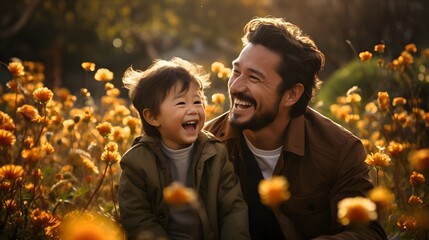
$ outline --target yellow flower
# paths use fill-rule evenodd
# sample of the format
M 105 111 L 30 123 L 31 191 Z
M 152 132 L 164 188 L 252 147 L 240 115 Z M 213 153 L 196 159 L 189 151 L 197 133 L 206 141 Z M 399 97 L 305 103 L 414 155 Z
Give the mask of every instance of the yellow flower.
M 378 44 L 374 46 L 374 51 L 378 52 L 379 53 L 384 53 L 385 47 L 385 45 L 383 44 Z
M 418 149 L 420 150 L 415 150 L 411 152 L 410 153 L 408 159 L 411 165 L 415 170 L 420 171 L 424 171 L 429 169 L 429 149 Z
M 168 204 L 172 206 L 178 206 L 176 207 L 183 206 L 188 204 L 192 205 L 196 204 L 197 197 L 194 190 L 192 188 L 188 188 L 182 185 L 181 183 L 177 182 L 173 182 L 173 183 L 166 187 L 163 191 L 164 201 Z
M 394 202 L 395 197 L 393 193 L 388 189 L 384 187 L 380 187 L 378 186 L 369 191 L 368 196 L 369 199 L 377 205 L 380 209 L 388 207 Z
M 17 204 L 15 200 L 13 199 L 7 199 L 7 200 L 3 202 L 2 206 L 6 211 L 7 212 L 11 212 L 16 210 L 17 208 Z
M 338 218 L 342 225 L 347 225 L 356 223 L 359 224 L 365 224 L 373 220 L 377 219 L 376 204 L 366 198 L 362 197 L 355 197 L 351 198 L 346 198 L 338 202 Z
M 106 137 L 107 137 L 112 133 L 113 129 L 112 124 L 108 122 L 103 122 L 99 124 L 96 127 L 96 128 L 100 134 L 101 136 Z
M 14 131 L 15 129 L 15 125 L 12 119 L 8 114 L 1 111 L 0 112 L 0 129 L 8 130 L 9 131 Z
M 34 106 L 26 104 L 18 108 L 17 109 L 17 113 L 21 114 L 26 120 L 31 121 L 36 120 L 39 116 L 38 110 L 34 107 Z
M 378 99 L 377 99 L 380 110 L 385 111 L 387 111 L 389 107 L 390 100 L 389 95 L 387 92 L 378 92 Z
M 111 165 L 116 163 L 120 161 L 121 157 L 120 153 L 116 151 L 107 151 L 107 150 L 103 152 L 101 156 L 101 160 L 108 162 Z
M 419 205 L 423 203 L 423 200 L 419 197 L 415 195 L 411 195 L 409 199 L 408 200 L 408 204 L 413 205 Z
M 370 113 L 376 113 L 378 110 L 377 105 L 373 102 L 368 103 L 365 107 L 365 111 L 369 112 Z
M 225 68 L 221 69 L 218 73 L 218 77 L 222 79 L 227 79 L 231 76 L 232 70 L 229 68 Z
M 8 164 L 3 166 L 0 169 L 0 179 L 5 179 L 12 180 L 17 179 L 23 176 L 24 172 L 23 166 L 11 164 Z
M 215 73 L 217 73 L 221 71 L 224 67 L 224 64 L 220 62 L 213 62 L 211 66 L 211 71 Z
M 39 229 L 43 229 L 49 226 L 50 227 L 59 227 L 61 222 L 50 213 L 45 211 L 46 210 L 41 210 L 38 208 L 31 211 L 31 215 L 30 215 L 32 226 Z
M 63 240 L 125 240 L 124 235 L 125 235 L 120 226 L 114 221 L 100 214 L 92 212 L 82 212 L 74 211 L 67 214 L 64 218 L 61 224 L 60 231 L 60 238 Z
M 47 142 L 43 144 L 42 147 L 42 152 L 43 150 L 46 154 L 50 155 L 48 154 L 51 154 L 55 152 L 55 150 L 52 145 L 48 142 Z
M 52 99 L 53 95 L 54 95 L 52 91 L 49 89 L 45 87 L 41 88 L 39 88 L 34 91 L 33 94 L 33 98 L 38 102 L 45 104 Z
M 269 179 L 265 179 L 261 180 L 258 187 L 258 191 L 261 198 L 261 202 L 269 207 L 273 207 L 277 206 L 290 198 L 290 193 L 288 190 L 289 185 L 287 179 L 282 176 L 274 176 Z
M 346 97 L 346 99 L 347 103 L 357 103 L 361 102 L 361 96 L 357 93 L 350 93 L 352 94 L 348 94 Z
M 417 52 L 417 48 L 415 44 L 413 43 L 409 43 L 411 44 L 407 44 L 405 47 L 405 51 L 413 53 Z
M 387 147 L 387 152 L 393 157 L 397 157 L 401 155 L 402 155 L 407 148 L 407 146 L 406 144 L 402 144 L 394 141 L 391 141 Z
M 425 182 L 425 178 L 424 175 L 415 171 L 413 171 L 410 177 L 409 181 L 412 186 L 414 186 Z
M 111 151 L 111 152 L 119 150 L 118 149 L 118 144 L 114 142 L 109 142 L 105 145 L 104 149 L 107 151 Z
M 25 75 L 24 67 L 21 62 L 12 61 L 14 62 L 10 62 L 8 66 L 9 71 L 11 72 L 13 76 L 21 76 Z
M 114 74 L 109 70 L 105 68 L 102 68 L 98 69 L 94 76 L 95 80 L 100 81 L 109 81 L 113 80 Z
M 225 99 L 225 95 L 221 93 L 216 93 L 212 95 L 212 102 L 216 104 L 221 105 L 224 103 Z
M 94 71 L 95 69 L 95 63 L 91 62 L 83 62 L 81 65 L 84 70 L 87 71 Z
M 393 99 L 392 104 L 394 106 L 404 106 L 406 104 L 407 100 L 405 98 L 401 97 L 397 97 Z
M 41 148 L 39 147 L 34 147 L 30 149 L 26 149 L 22 150 L 21 155 L 27 162 L 34 163 L 39 161 L 45 157 L 45 152 L 41 151 Z
M 110 90 L 115 88 L 113 84 L 109 82 L 107 82 L 106 84 L 105 82 L 105 87 L 104 87 L 106 91 Z
M 378 152 L 374 153 L 372 153 L 368 154 L 365 160 L 365 164 L 366 163 L 370 166 L 378 168 L 382 167 L 386 167 L 390 165 L 390 161 L 391 161 L 390 157 L 386 154 Z
M 372 57 L 372 53 L 371 53 L 367 51 L 359 53 L 359 57 L 361 61 L 369 61 Z
M 0 129 L 0 148 L 3 147 L 9 148 L 10 147 L 14 146 L 15 142 L 16 142 L 16 138 L 14 134 L 8 130 Z
M 411 216 L 406 215 L 402 215 L 398 220 L 396 224 L 396 225 L 400 230 L 404 231 L 409 230 L 413 230 L 416 228 L 417 224 L 417 222 L 415 218 Z

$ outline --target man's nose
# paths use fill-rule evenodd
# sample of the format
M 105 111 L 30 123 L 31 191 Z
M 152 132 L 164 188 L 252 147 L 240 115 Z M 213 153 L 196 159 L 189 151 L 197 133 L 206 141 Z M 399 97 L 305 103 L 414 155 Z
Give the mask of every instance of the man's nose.
M 229 81 L 229 88 L 230 92 L 244 92 L 247 86 L 246 87 L 246 82 L 241 74 L 240 76 L 233 78 L 235 77 L 231 77 Z

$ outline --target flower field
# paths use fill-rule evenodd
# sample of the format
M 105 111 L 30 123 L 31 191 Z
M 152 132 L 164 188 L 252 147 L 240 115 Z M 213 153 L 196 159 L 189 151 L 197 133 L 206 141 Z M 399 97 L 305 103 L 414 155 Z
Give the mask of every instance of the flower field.
M 97 69 L 94 63 L 82 62 L 82 70 L 90 74 L 94 72 L 92 81 L 98 81 L 100 88 L 104 93 L 100 100 L 95 100 L 87 89 L 81 89 L 79 95 L 72 95 L 68 89 L 50 89 L 44 86 L 44 66 L 36 62 L 16 61 L 4 64 L 12 76 L 0 93 L 0 239 L 124 239 L 124 234 L 118 222 L 117 184 L 120 172 L 119 162 L 122 155 L 131 145 L 134 138 L 141 134 L 141 124 L 138 114 L 127 99 L 120 98 L 120 89 L 111 83 L 114 73 L 104 68 Z M 337 98 L 337 102 L 328 107 L 335 120 L 361 138 L 368 153 L 365 161 L 371 168 L 371 176 L 376 188 L 368 193 L 368 198 L 346 199 L 339 203 L 338 220 L 345 225 L 363 223 L 378 218 L 391 238 L 410 239 L 429 239 L 429 186 L 426 180 L 429 176 L 429 132 L 428 93 L 421 87 L 429 85 L 429 48 L 419 51 L 414 44 L 407 45 L 398 58 L 388 59 L 384 54 L 385 45 L 380 44 L 375 46 L 373 53 L 367 51 L 359 54 L 362 64 L 376 64 L 383 74 L 397 90 L 393 93 L 386 91 L 375 91 L 370 99 L 362 99 L 361 93 L 371 89 L 362 89 L 356 86 Z M 272 179 L 276 181 L 264 181 L 260 191 L 266 204 L 272 206 L 288 200 L 287 182 L 283 179 Z M 206 109 L 208 120 L 224 111 L 225 96 L 219 92 L 212 95 Z M 217 82 L 227 78 L 232 71 L 217 62 L 212 64 L 213 79 Z M 175 194 L 169 194 L 171 205 L 175 204 Z

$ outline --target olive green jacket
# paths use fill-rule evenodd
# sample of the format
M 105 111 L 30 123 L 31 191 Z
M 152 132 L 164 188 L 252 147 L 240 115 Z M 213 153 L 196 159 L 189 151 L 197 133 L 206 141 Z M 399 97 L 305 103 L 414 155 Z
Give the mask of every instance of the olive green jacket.
M 365 239 L 387 239 L 386 235 L 383 229 L 376 221 L 366 226 L 358 228 L 341 226 L 337 220 L 337 203 L 346 197 L 364 196 L 373 186 L 370 180 L 368 166 L 364 163 L 366 153 L 360 140 L 348 131 L 309 107 L 304 114 L 290 120 L 285 133 L 285 139 L 282 152 L 274 171 L 274 175 L 282 175 L 286 177 L 289 183 L 290 199 L 286 201 L 280 206 L 279 211 L 274 212 L 286 239 Z M 226 113 L 207 123 L 205 129 L 211 132 L 227 146 L 230 160 L 234 163 L 235 170 L 240 179 L 242 186 L 244 198 L 247 200 L 245 171 L 242 146 L 242 133 L 231 127 L 228 120 L 228 113 Z
M 247 220 L 248 216 L 247 206 L 244 200 L 238 179 L 234 172 L 232 163 L 228 160 L 227 151 L 224 145 L 211 134 L 204 131 L 199 135 L 195 145 L 191 163 L 192 187 L 197 191 L 199 200 L 198 208 L 204 239 L 208 240 L 217 239 L 250 239 Z M 165 154 L 161 150 L 161 142 L 159 138 L 154 138 L 147 135 L 143 135 L 137 139 L 136 143 L 123 155 L 120 165 L 122 170 L 119 185 L 119 197 L 120 219 L 121 223 L 125 229 L 129 239 L 135 239 L 145 231 L 149 231 L 157 236 L 168 237 L 165 230 L 169 220 L 169 206 L 163 201 L 163 189 L 172 183 L 172 178 Z

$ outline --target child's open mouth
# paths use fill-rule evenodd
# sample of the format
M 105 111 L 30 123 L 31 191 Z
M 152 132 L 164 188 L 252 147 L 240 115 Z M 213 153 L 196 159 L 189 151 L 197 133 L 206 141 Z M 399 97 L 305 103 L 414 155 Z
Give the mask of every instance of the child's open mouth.
M 198 122 L 194 120 L 193 121 L 189 121 L 182 124 L 182 127 L 187 131 L 194 131 L 198 128 L 197 127 Z

